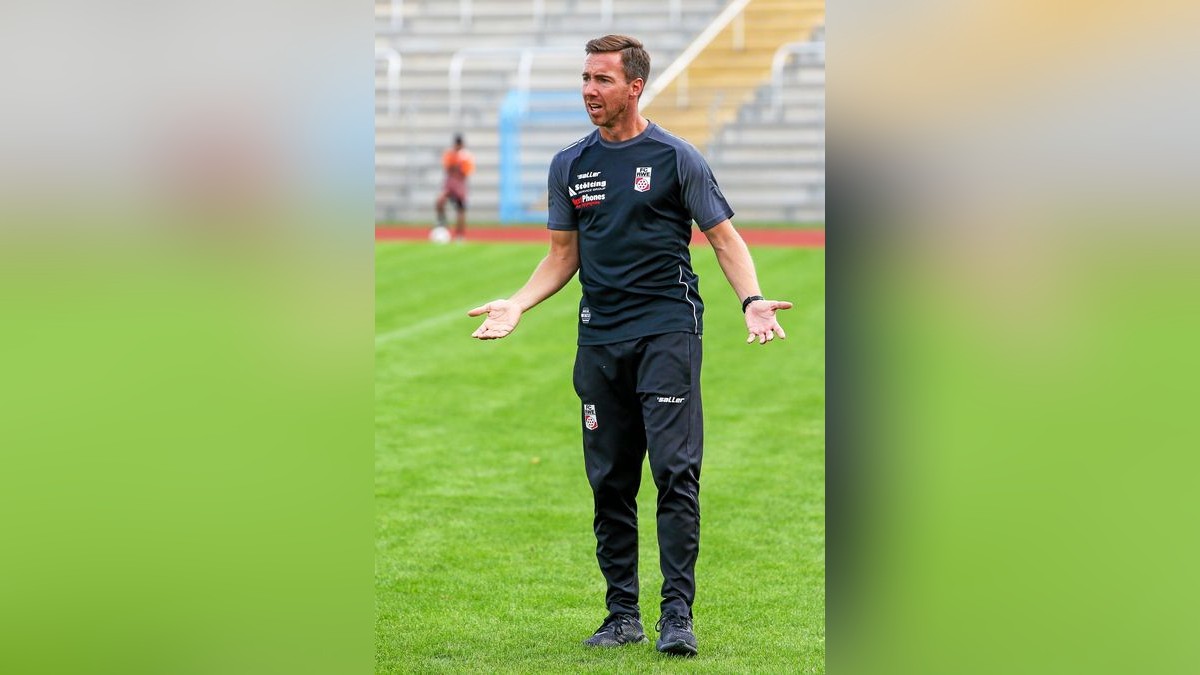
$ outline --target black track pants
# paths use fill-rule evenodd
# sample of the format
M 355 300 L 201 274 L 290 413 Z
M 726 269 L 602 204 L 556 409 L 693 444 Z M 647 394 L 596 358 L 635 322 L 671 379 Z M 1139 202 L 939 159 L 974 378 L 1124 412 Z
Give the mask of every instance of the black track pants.
M 701 342 L 699 335 L 672 332 L 609 345 L 579 346 L 574 371 L 574 385 L 582 404 L 584 459 L 594 497 L 598 563 L 608 585 L 606 601 L 609 612 L 639 612 L 638 553 L 636 498 L 640 483 L 643 459 L 648 450 L 651 469 L 658 490 L 657 527 L 662 578 L 662 610 L 689 615 L 695 595 L 694 569 L 699 549 L 699 484 L 703 443 L 702 403 L 700 394 Z

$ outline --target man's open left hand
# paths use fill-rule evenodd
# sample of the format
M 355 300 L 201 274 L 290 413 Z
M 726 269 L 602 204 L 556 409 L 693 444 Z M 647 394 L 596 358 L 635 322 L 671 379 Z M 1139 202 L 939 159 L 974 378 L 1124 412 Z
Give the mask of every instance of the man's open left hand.
M 745 317 L 746 325 L 749 332 L 746 344 L 752 344 L 757 338 L 758 344 L 764 344 L 775 339 L 776 334 L 781 339 L 786 339 L 786 334 L 777 321 L 776 314 L 778 310 L 792 309 L 793 303 L 786 301 L 764 300 L 757 300 L 750 303 L 746 308 Z

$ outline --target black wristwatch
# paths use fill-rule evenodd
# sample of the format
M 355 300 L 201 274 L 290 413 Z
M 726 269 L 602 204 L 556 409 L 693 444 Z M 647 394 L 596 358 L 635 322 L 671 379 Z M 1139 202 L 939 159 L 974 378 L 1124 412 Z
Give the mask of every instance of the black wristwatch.
M 761 300 L 765 300 L 764 296 L 758 295 L 753 295 L 744 299 L 742 303 L 742 310 L 745 314 L 750 303 Z

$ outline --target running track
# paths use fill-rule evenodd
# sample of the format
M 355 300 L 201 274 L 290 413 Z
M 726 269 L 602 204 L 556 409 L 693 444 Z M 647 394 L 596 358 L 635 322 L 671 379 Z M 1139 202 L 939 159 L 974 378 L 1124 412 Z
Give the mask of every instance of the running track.
M 825 244 L 825 231 L 812 229 L 794 230 L 759 230 L 738 228 L 739 232 L 748 245 L 763 246 L 823 248 Z M 548 230 L 541 228 L 502 227 L 504 228 L 493 228 L 467 229 L 467 240 L 478 242 L 523 242 L 548 243 Z M 426 240 L 429 232 L 428 228 L 410 227 L 376 227 L 375 232 L 375 241 L 418 240 Z M 693 230 L 692 245 L 707 244 L 706 237 L 697 230 Z

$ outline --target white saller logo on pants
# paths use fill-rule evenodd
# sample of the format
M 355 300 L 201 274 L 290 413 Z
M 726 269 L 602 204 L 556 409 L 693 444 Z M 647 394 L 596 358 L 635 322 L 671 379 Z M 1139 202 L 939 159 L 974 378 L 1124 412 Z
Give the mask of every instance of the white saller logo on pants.
M 584 404 L 584 424 L 586 428 L 595 431 L 598 427 L 598 419 L 596 414 L 595 405 L 589 404 Z

